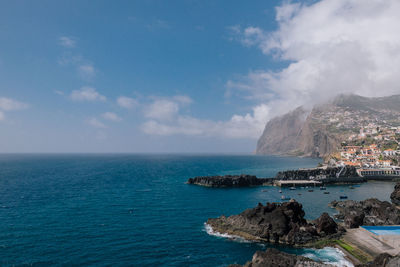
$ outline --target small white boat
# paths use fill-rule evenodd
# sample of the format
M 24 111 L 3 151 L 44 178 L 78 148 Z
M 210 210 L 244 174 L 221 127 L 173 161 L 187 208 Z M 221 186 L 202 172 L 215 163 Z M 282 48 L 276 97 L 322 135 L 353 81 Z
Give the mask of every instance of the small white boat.
M 279 193 L 282 193 L 282 190 L 279 190 Z
M 290 190 L 296 190 L 296 187 L 290 187 Z

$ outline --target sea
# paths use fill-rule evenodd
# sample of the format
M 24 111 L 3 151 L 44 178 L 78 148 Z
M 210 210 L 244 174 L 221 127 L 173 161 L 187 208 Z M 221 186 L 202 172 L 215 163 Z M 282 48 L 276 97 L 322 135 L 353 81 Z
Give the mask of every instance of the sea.
M 252 174 L 261 177 L 273 177 L 278 171 L 316 166 L 320 159 L 243 155 L 184 155 L 88 154 L 0 154 L 0 266 L 226 266 L 233 263 L 244 264 L 258 250 L 264 250 L 272 245 L 247 242 L 241 239 L 214 232 L 205 223 L 208 218 L 237 214 L 260 203 L 281 201 L 277 186 L 226 189 L 210 188 L 185 184 L 188 178 L 197 176 L 233 174 Z M 328 186 L 329 195 L 318 189 L 311 192 L 304 188 L 295 190 L 283 189 L 283 194 L 297 200 L 303 204 L 307 219 L 316 219 L 322 212 L 335 213 L 328 205 L 330 201 L 339 199 L 339 195 L 347 195 L 349 199 L 360 200 L 372 197 L 387 201 L 395 183 L 389 182 L 370 182 L 354 186 L 354 190 L 345 185 Z M 339 250 L 330 247 L 318 250 L 276 247 L 282 250 L 340 266 L 351 266 Z

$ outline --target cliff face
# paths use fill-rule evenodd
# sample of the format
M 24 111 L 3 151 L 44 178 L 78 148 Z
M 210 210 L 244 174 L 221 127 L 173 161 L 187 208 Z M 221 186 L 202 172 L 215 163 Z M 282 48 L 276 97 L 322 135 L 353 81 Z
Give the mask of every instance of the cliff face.
M 293 111 L 286 114 L 282 116 L 274 118 L 268 122 L 261 137 L 259 139 L 257 145 L 257 154 L 286 154 L 293 153 L 298 147 L 298 141 L 302 132 L 302 129 L 307 116 L 307 113 L 301 106 Z
M 310 112 L 300 107 L 282 116 L 277 117 L 269 121 L 266 126 L 262 135 L 258 140 L 256 154 L 289 155 L 321 157 L 325 157 L 340 147 L 340 143 L 346 140 L 350 135 L 359 133 L 361 126 L 376 121 L 399 122 L 400 110 L 400 95 L 387 97 L 371 98 L 363 97 L 355 95 L 340 95 L 331 101 L 314 107 Z

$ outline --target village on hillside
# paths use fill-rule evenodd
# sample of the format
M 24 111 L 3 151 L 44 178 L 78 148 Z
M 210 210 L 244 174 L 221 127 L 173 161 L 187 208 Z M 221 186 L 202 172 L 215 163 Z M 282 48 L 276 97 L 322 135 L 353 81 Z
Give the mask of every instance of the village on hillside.
M 376 122 L 374 123 L 370 122 L 366 125 L 361 127 L 358 134 L 351 134 L 346 141 L 342 142 L 341 146 L 338 151 L 332 154 L 330 158 L 333 159 L 336 166 L 353 166 L 357 168 L 360 175 L 364 176 L 369 175 L 397 175 L 400 171 L 399 163 L 400 163 L 400 126 L 390 126 L 384 120 L 380 123 Z

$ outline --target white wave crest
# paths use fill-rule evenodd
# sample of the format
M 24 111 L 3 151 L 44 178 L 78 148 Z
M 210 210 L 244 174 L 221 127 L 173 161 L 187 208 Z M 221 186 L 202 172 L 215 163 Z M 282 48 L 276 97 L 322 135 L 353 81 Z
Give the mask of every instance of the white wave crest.
M 355 267 L 352 263 L 345 259 L 345 255 L 340 249 L 331 247 L 326 247 L 322 249 L 312 249 L 310 250 L 306 253 L 302 255 L 302 256 L 310 258 L 316 261 L 321 261 L 324 263 L 340 267 Z
M 207 234 L 218 237 L 226 238 L 237 242 L 244 243 L 249 243 L 251 242 L 239 236 L 226 234 L 227 233 L 221 233 L 217 231 L 214 231 L 212 227 L 209 224 L 205 223 L 204 224 L 204 229 L 207 233 Z

